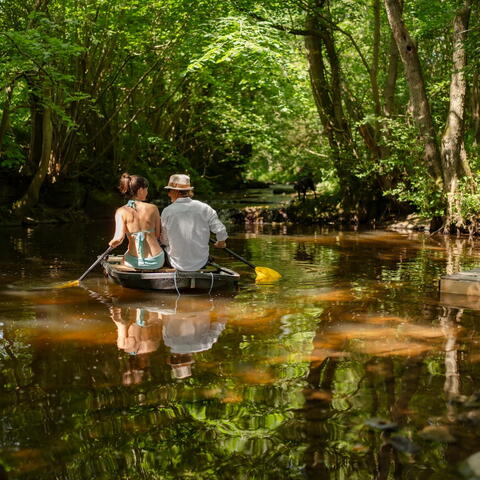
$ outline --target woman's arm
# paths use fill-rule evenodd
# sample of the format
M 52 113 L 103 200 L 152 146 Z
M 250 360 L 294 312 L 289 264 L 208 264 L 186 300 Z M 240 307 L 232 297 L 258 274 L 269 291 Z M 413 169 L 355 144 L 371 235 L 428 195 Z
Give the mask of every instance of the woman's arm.
M 121 210 L 122 209 L 117 209 L 115 216 L 115 232 L 113 237 L 109 243 L 110 246 L 114 248 L 118 246 L 123 242 L 125 235 L 125 224 Z

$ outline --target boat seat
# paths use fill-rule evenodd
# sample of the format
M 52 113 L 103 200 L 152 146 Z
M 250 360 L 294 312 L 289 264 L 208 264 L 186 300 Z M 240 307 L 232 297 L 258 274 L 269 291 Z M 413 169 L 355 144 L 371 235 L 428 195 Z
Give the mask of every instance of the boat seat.
M 171 273 L 175 271 L 175 269 L 170 267 L 164 267 L 160 269 L 150 270 L 137 269 L 123 264 L 122 262 L 123 256 L 108 256 L 108 263 L 114 268 L 119 271 L 128 272 L 139 272 L 162 273 Z M 200 270 L 199 269 L 199 273 L 217 273 L 221 271 L 220 269 L 214 266 L 208 266 Z
M 136 269 L 125 265 L 120 263 L 116 264 L 116 263 L 109 262 L 116 270 L 123 271 L 128 271 L 133 272 L 131 271 L 136 271 Z

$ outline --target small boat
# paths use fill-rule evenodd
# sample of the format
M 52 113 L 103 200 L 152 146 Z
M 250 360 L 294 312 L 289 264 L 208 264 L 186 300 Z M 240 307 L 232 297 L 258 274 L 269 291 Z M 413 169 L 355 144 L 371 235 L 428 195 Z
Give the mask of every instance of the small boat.
M 123 287 L 135 289 L 181 292 L 208 292 L 222 290 L 231 290 L 237 287 L 240 275 L 236 272 L 227 268 L 214 265 L 210 265 L 199 271 L 186 272 L 178 271 L 172 268 L 164 268 L 152 272 L 134 269 L 123 264 L 123 256 L 108 256 L 102 262 L 102 266 L 106 275 L 115 282 Z

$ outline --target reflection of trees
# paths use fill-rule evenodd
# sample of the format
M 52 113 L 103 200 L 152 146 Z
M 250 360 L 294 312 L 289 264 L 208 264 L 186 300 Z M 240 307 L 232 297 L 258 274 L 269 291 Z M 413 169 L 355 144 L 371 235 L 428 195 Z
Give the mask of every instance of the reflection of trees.
M 393 447 L 387 435 L 364 425 L 367 418 L 380 417 L 398 423 L 402 437 L 418 441 L 415 435 L 430 419 L 448 415 L 456 422 L 455 411 L 438 398 L 444 391 L 448 401 L 459 391 L 459 344 L 456 311 L 444 309 L 439 323 L 445 333 L 445 349 L 436 338 L 421 339 L 433 348 L 421 354 L 370 354 L 367 349 L 354 349 L 365 340 L 356 336 L 333 336 L 333 327 L 361 326 L 374 316 L 380 327 L 386 327 L 383 314 L 395 316 L 400 323 L 390 325 L 391 336 L 402 336 L 402 325 L 436 323 L 438 307 L 432 295 L 434 277 L 444 269 L 444 250 L 423 250 L 404 245 L 390 249 L 386 241 L 365 245 L 345 235 L 307 245 L 307 253 L 314 257 L 306 270 L 300 272 L 292 258 L 296 251 L 295 241 L 273 252 L 293 273 L 285 278 L 286 287 L 248 285 L 225 308 L 192 300 L 189 308 L 167 308 L 165 313 L 145 311 L 146 316 L 138 323 L 138 293 L 111 303 L 121 315 L 114 318 L 118 328 L 104 343 L 80 346 L 50 345 L 23 356 L 15 350 L 16 365 L 5 363 L 2 380 L 10 385 L 5 402 L 3 446 L 9 447 L 16 441 L 38 446 L 37 453 L 31 452 L 31 471 L 21 478 L 110 478 L 147 479 L 190 478 L 389 478 L 423 478 L 447 470 L 444 445 L 424 444 L 422 452 L 413 458 Z M 183 356 L 198 334 L 211 334 L 207 322 L 228 325 L 209 349 L 191 353 L 196 361 L 191 376 L 179 380 L 172 377 L 168 360 L 173 352 Z M 252 241 L 249 258 L 264 259 L 270 246 Z M 105 306 L 95 314 L 95 320 L 113 326 Z M 314 282 L 328 272 L 328 288 Z M 170 322 L 168 345 L 163 342 L 167 318 Z M 195 325 L 196 311 L 205 316 Z M 131 378 L 126 382 L 122 372 L 131 371 Z M 477 367 L 472 366 L 472 385 Z M 12 455 L 17 466 L 23 461 Z M 425 292 L 433 298 L 423 301 Z M 283 272 L 278 263 L 270 265 Z M 79 320 L 70 314 L 69 321 Z
M 298 242 L 296 251 L 294 255 L 294 259 L 298 261 L 311 261 L 314 259 L 314 255 L 309 252 L 304 242 Z
M 426 472 L 447 471 L 464 455 L 450 445 L 452 437 L 448 430 L 454 429 L 455 438 L 471 439 L 471 433 L 459 434 L 459 428 L 464 432 L 466 419 L 475 419 L 475 413 L 467 414 L 473 408 L 478 408 L 478 396 L 461 396 L 458 350 L 459 323 L 464 311 L 460 309 L 442 307 L 438 318 L 443 336 L 443 346 L 432 338 L 432 353 L 404 357 L 393 354 L 382 356 L 358 354 L 351 350 L 350 342 L 354 345 L 359 340 L 348 335 L 348 328 L 342 341 L 331 328 L 331 319 L 341 317 L 339 305 L 333 305 L 323 311 L 322 318 L 330 322 L 329 327 L 320 321 L 314 343 L 331 347 L 331 351 L 348 351 L 351 355 L 339 355 L 319 361 L 315 357 L 311 363 L 307 380 L 309 385 L 304 390 L 306 401 L 301 415 L 304 420 L 304 435 L 310 440 L 304 456 L 310 478 L 338 478 L 333 473 L 333 468 L 341 478 L 360 471 L 369 472 L 377 480 L 393 478 L 421 478 Z M 376 432 L 365 426 L 365 418 L 382 418 L 397 425 L 398 433 L 382 432 L 380 426 Z M 423 331 L 415 327 L 411 331 L 418 335 L 429 335 L 430 330 Z M 415 459 L 408 460 L 409 452 L 415 452 Z M 414 444 L 422 443 L 422 451 Z M 424 429 L 428 434 L 423 441 Z M 472 453 L 479 448 L 471 447 Z M 395 442 L 398 437 L 403 442 Z M 436 351 L 442 351 L 441 357 Z
M 440 320 L 440 324 L 445 337 L 445 379 L 444 390 L 447 403 L 451 409 L 453 402 L 460 394 L 460 379 L 458 365 L 458 355 L 457 336 L 458 324 L 463 314 L 463 310 L 444 307 Z M 449 420 L 454 420 L 450 416 Z
M 305 434 L 310 439 L 309 444 L 305 452 L 305 462 L 307 466 L 307 471 L 310 478 L 328 478 L 329 469 L 325 460 L 326 452 L 328 449 L 328 438 L 325 434 L 325 428 L 320 428 L 323 422 L 328 423 L 328 419 L 335 415 L 335 411 L 331 407 L 331 393 L 334 389 L 335 372 L 337 365 L 337 359 L 331 358 L 327 358 L 320 364 L 312 364 L 307 378 L 307 385 L 304 391 L 306 396 L 304 409 L 305 427 Z

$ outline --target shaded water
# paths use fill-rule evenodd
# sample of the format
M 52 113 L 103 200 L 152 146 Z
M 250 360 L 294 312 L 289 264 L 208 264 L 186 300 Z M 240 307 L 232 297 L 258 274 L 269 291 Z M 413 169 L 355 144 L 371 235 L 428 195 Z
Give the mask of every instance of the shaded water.
M 276 285 L 255 285 L 249 268 L 221 252 L 215 260 L 242 273 L 240 291 L 231 296 L 178 296 L 129 290 L 107 283 L 98 269 L 86 278 L 82 288 L 58 289 L 41 288 L 77 278 L 105 248 L 112 226 L 72 225 L 3 230 L 0 239 L 0 355 L 1 464 L 9 479 L 165 479 L 188 478 L 213 479 L 394 479 L 462 479 L 462 461 L 480 449 L 480 362 L 479 341 L 480 300 L 438 295 L 438 279 L 442 274 L 477 266 L 480 253 L 478 242 L 382 232 L 282 231 L 234 233 L 228 246 L 258 265 L 271 267 L 285 275 Z

